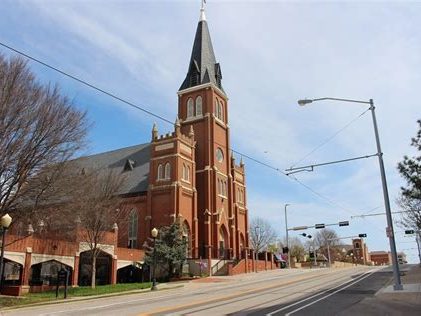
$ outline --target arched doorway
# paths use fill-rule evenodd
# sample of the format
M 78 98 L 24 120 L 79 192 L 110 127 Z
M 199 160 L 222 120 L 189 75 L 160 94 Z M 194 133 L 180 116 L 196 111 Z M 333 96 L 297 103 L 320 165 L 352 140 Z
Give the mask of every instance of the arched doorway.
M 110 255 L 102 251 L 96 256 L 96 268 L 95 279 L 96 285 L 105 285 L 111 283 L 111 272 L 112 259 Z M 78 286 L 87 286 L 91 285 L 92 265 L 92 251 L 91 250 L 80 253 L 79 273 Z
M 244 235 L 241 233 L 240 233 L 239 250 L 239 258 L 243 258 L 244 257 L 245 241 Z
M 142 270 L 140 265 L 135 264 L 131 264 L 121 268 L 117 270 L 117 283 L 131 283 L 142 282 Z
M 4 270 L 2 284 L 6 286 L 10 286 L 21 285 L 22 279 L 22 274 L 23 266 L 20 264 L 13 261 L 9 260 L 6 258 L 4 258 Z
M 187 222 L 188 221 L 184 221 L 182 227 L 182 235 L 183 239 L 186 244 L 186 258 L 191 258 L 191 235 L 189 226 Z
M 71 283 L 73 270 L 72 267 L 69 266 L 56 260 L 49 260 L 35 264 L 31 266 L 31 271 L 29 281 L 29 286 L 57 285 L 58 272 L 63 269 L 70 271 L 69 278 L 69 283 Z
M 228 242 L 229 244 L 228 234 L 226 229 L 224 225 L 222 225 L 219 230 L 219 239 L 218 246 L 219 252 L 218 254 L 221 259 L 227 258 L 228 254 Z

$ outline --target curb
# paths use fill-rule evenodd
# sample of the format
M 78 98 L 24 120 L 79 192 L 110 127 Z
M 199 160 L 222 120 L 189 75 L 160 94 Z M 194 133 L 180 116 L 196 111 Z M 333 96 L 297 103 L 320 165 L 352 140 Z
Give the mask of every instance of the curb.
M 64 303 L 71 303 L 81 301 L 85 301 L 98 299 L 102 298 L 122 296 L 128 294 L 137 294 L 151 292 L 151 288 L 144 288 L 146 289 L 133 290 L 103 294 L 99 295 L 83 296 L 78 296 L 66 299 L 63 298 L 55 300 L 51 300 L 42 302 L 30 303 L 21 305 L 6 307 L 0 309 L 0 313 L 4 311 L 21 310 L 19 309 L 41 306 L 48 305 L 52 305 Z M 164 283 L 165 284 L 158 284 L 158 291 L 162 291 L 174 289 L 184 287 L 183 283 L 172 286 L 168 286 Z

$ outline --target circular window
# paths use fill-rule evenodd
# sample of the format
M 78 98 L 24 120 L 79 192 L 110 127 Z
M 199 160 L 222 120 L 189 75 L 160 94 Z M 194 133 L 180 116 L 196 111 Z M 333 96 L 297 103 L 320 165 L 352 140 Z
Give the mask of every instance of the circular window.
M 218 162 L 222 162 L 224 158 L 223 151 L 219 148 L 217 148 L 216 153 L 216 158 Z

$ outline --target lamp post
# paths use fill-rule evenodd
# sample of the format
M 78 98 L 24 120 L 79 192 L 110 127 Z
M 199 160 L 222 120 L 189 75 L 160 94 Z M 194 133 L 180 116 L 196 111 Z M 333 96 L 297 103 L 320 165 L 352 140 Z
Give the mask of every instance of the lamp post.
M 255 270 L 256 274 L 258 272 L 257 261 L 257 253 L 260 247 L 259 248 L 260 240 L 260 226 L 256 226 L 255 229 L 256 240 L 255 247 L 254 258 L 255 256 Z
M 286 204 L 284 205 L 285 217 L 285 221 L 286 239 L 286 245 L 288 250 L 287 254 L 288 258 L 288 267 L 290 270 L 291 266 L 290 254 L 289 243 L 288 229 L 287 220 L 287 206 L 291 205 L 290 204 Z
M 156 281 L 156 246 L 156 238 L 158 235 L 158 229 L 154 228 L 153 228 L 151 232 L 151 233 L 153 240 L 153 262 L 152 281 L 152 285 L 151 290 L 153 291 L 157 290 Z
M 8 215 L 10 214 L 4 214 L 6 215 L 2 216 L 0 222 L 2 234 L 2 244 L 0 256 L 0 291 L 1 291 L 3 283 L 4 267 L 4 259 L 5 241 L 5 237 L 7 230 L 12 222 L 12 218 Z
M 391 213 L 389 197 L 383 159 L 383 154 L 381 148 L 377 124 L 375 113 L 375 108 L 373 100 L 365 101 L 337 98 L 327 97 L 322 98 L 298 100 L 298 104 L 301 106 L 317 101 L 327 100 L 348 102 L 364 104 L 369 104 L 372 116 L 373 125 L 376 143 L 381 179 L 387 222 L 388 227 L 386 229 L 391 251 L 393 268 L 394 282 L 394 290 L 403 290 L 403 288 L 400 277 L 400 274 L 397 257 L 396 246 L 394 235 L 393 226 L 393 222 Z

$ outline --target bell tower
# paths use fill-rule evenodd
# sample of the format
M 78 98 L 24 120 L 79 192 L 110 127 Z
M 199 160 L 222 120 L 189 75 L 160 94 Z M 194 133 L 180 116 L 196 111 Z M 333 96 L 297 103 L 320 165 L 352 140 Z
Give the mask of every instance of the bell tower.
M 187 135 L 193 130 L 196 143 L 195 161 L 196 167 L 197 210 L 197 218 L 199 229 L 199 245 L 198 254 L 204 258 L 236 258 L 241 257 L 241 249 L 248 247 L 247 218 L 244 195 L 243 196 L 243 219 L 239 221 L 236 209 L 235 174 L 235 163 L 230 151 L 230 144 L 228 120 L 228 98 L 222 86 L 222 74 L 220 65 L 216 60 L 202 2 L 202 6 L 195 36 L 187 74 L 178 92 L 178 113 L 182 133 Z M 246 187 L 243 181 L 242 186 Z

